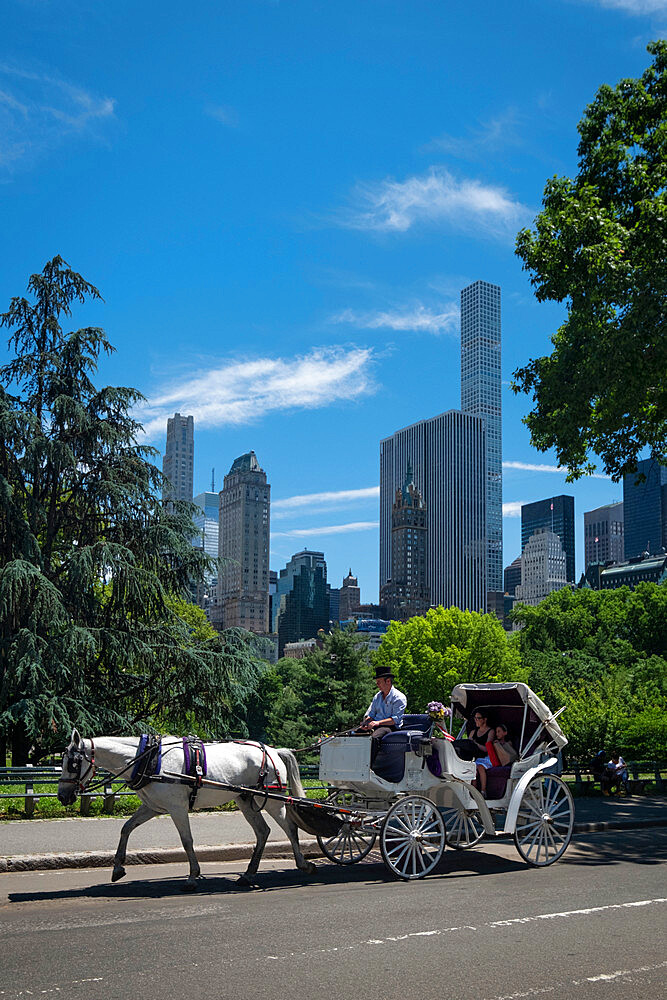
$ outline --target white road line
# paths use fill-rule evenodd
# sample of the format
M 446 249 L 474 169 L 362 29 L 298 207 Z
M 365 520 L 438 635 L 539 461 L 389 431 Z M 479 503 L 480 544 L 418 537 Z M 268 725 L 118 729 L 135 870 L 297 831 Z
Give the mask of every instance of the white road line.
M 520 1000 L 558 991 L 559 995 L 564 995 L 563 991 L 572 987 L 579 987 L 586 986 L 592 983 L 614 983 L 621 979 L 645 973 L 655 972 L 667 967 L 667 961 L 655 965 L 638 967 L 630 970 L 620 970 L 610 973 L 604 973 L 576 980 L 565 980 L 551 986 L 531 989 L 510 994 L 497 995 L 493 997 L 487 997 L 486 1000 Z
M 383 946 L 417 938 L 444 935 L 464 931 L 476 932 L 484 928 L 510 927 L 544 920 L 565 919 L 573 917 L 597 915 L 612 911 L 657 905 L 667 903 L 667 896 L 658 898 L 565 911 L 519 917 L 505 920 L 486 922 L 478 926 L 466 925 L 417 931 L 385 938 L 360 940 L 351 944 L 298 952 L 290 952 L 280 955 L 275 954 L 258 957 L 256 961 L 284 961 L 302 957 L 309 957 L 353 950 L 373 946 Z M 534 995 L 532 992 L 512 994 L 517 998 Z

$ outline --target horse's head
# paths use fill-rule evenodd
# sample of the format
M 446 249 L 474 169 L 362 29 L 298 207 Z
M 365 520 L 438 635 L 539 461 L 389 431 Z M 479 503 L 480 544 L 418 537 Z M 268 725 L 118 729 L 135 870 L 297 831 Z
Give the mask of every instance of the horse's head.
M 79 791 L 83 791 L 95 773 L 94 752 L 93 740 L 89 740 L 87 747 L 78 731 L 73 729 L 71 741 L 63 756 L 62 771 L 59 779 L 57 796 L 62 805 L 68 806 L 73 804 Z

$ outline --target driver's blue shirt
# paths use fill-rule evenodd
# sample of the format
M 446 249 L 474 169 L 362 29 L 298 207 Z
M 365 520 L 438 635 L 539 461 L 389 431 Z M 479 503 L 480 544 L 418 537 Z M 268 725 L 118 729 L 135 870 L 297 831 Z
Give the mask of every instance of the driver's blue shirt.
M 392 685 L 386 699 L 379 690 L 372 700 L 365 715 L 373 721 L 379 721 L 391 717 L 395 725 L 399 727 L 402 721 L 407 703 L 407 699 L 405 695 Z

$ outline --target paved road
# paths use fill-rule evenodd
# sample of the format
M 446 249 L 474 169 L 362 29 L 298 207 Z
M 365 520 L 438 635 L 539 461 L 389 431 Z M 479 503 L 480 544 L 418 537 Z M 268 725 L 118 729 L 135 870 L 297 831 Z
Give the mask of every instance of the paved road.
M 527 869 L 511 846 L 497 843 L 468 853 L 448 851 L 438 873 L 414 884 L 390 881 L 383 865 L 375 861 L 344 870 L 322 861 L 315 875 L 305 879 L 284 861 L 264 864 L 260 890 L 241 891 L 233 881 L 242 866 L 209 864 L 198 895 L 181 895 L 183 865 L 165 865 L 131 869 L 126 880 L 112 886 L 100 869 L 1 875 L 0 881 L 0 998 L 61 995 L 88 1000 L 122 1000 L 137 996 L 170 1000 L 190 995 L 206 1000 L 259 998 L 405 1000 L 516 1000 L 546 995 L 565 1000 L 637 1000 L 664 995 L 667 975 L 664 945 L 667 928 L 667 829 L 595 834 L 576 840 L 564 860 L 546 870 Z

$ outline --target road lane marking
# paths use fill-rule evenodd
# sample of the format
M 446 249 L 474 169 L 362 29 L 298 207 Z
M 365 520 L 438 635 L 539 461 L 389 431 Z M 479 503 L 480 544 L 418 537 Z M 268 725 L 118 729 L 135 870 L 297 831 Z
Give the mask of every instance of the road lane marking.
M 592 983 L 615 983 L 624 978 L 658 971 L 667 967 L 667 960 L 655 965 L 644 966 L 629 970 L 618 970 L 611 973 L 602 973 L 580 979 L 562 981 L 557 984 L 529 989 L 509 994 L 504 994 L 486 998 L 486 1000 L 524 1000 L 558 990 L 559 995 L 563 995 L 562 991 L 569 988 L 586 986 Z
M 503 920 L 486 922 L 477 926 L 465 925 L 443 928 L 435 928 L 382 938 L 366 939 L 349 944 L 299 952 L 290 952 L 280 955 L 274 954 L 258 957 L 256 961 L 283 961 L 306 957 L 344 952 L 372 946 L 383 946 L 422 937 L 440 936 L 463 931 L 477 932 L 485 928 L 511 927 L 544 920 L 565 919 L 572 917 L 598 915 L 603 913 L 631 908 L 637 908 L 663 904 L 667 903 L 667 896 L 658 898 L 606 905 L 520 917 Z M 523 994 L 515 994 L 516 998 L 535 995 L 530 992 Z

